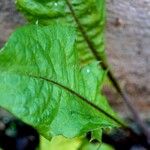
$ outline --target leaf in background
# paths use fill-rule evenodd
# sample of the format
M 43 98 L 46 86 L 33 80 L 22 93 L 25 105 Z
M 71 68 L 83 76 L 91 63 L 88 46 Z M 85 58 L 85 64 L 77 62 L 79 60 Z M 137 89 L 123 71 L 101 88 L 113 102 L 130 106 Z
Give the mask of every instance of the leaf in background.
M 91 136 L 91 140 L 89 141 L 94 141 L 95 140 L 99 142 L 100 143 L 101 143 L 102 135 L 102 130 L 94 130 L 93 132 L 92 130 Z
M 40 150 L 78 150 L 78 149 L 80 146 L 82 142 L 82 140 L 81 140 L 82 138 L 78 138 L 68 139 L 64 137 L 60 136 L 58 136 L 53 138 L 51 139 L 53 140 L 49 141 L 43 137 L 41 137 L 41 143 Z
M 100 70 L 96 62 L 81 69 L 78 64 L 78 58 L 75 47 L 75 30 L 65 25 L 53 24 L 55 25 L 40 27 L 42 26 L 34 25 L 26 26 L 19 29 L 11 36 L 0 52 L 0 105 L 27 123 L 37 128 L 39 132 L 47 138 L 50 138 L 57 135 L 62 135 L 69 138 L 75 137 L 96 129 L 116 126 L 116 123 L 103 114 L 99 112 L 70 91 L 67 89 L 70 89 L 83 96 L 99 106 L 106 111 L 115 116 L 114 112 L 112 111 L 104 97 L 100 93 L 99 88 L 102 83 L 104 73 L 101 68 Z
M 41 143 L 40 150 L 115 150 L 110 146 L 108 145 L 103 143 L 103 144 L 99 145 L 101 144 L 93 144 L 88 142 L 88 141 L 81 137 L 79 138 L 68 139 L 61 136 L 58 136 L 53 138 L 51 139 L 53 140 L 49 141 L 46 139 L 42 137 L 41 138 Z
M 105 37 L 104 38 L 105 22 L 105 0 L 70 0 L 74 9 L 75 13 L 87 34 L 91 40 L 94 46 L 97 50 L 104 62 L 105 61 L 106 61 L 104 41 Z M 68 23 L 68 24 L 78 28 L 76 23 L 67 5 L 66 0 L 42 0 L 44 1 L 36 0 L 16 0 L 17 4 L 19 10 L 23 12 L 28 19 L 29 21 L 34 23 L 38 20 L 39 25 L 40 24 L 47 25 L 51 24 L 51 22 L 56 21 L 61 23 L 63 22 Z M 82 35 L 80 31 L 78 29 L 78 33 L 77 42 L 78 42 L 77 47 L 80 57 L 81 61 L 82 64 L 86 64 L 91 61 L 95 59 L 89 48 Z
M 88 141 L 85 143 L 84 144 L 81 148 L 80 146 L 80 150 L 116 150 L 114 148 L 109 145 L 108 145 L 104 143 L 100 144 L 102 145 L 98 144 L 94 144 L 90 143 Z M 77 150 L 77 149 L 76 148 L 76 150 Z

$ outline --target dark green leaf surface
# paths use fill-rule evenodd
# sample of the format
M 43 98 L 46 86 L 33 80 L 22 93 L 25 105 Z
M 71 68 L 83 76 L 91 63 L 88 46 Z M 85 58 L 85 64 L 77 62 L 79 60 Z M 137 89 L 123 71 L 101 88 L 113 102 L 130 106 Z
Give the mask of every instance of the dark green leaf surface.
M 24 121 L 34 126 L 43 135 L 47 138 L 57 135 L 62 135 L 71 138 L 96 129 L 117 126 L 114 122 L 106 116 L 99 112 L 68 90 L 62 87 L 64 86 L 68 88 L 88 99 L 109 113 L 114 115 L 105 98 L 100 94 L 100 90 L 99 88 L 102 83 L 104 73 L 98 66 L 96 62 L 81 69 L 78 64 L 78 58 L 75 47 L 75 32 L 72 28 L 56 24 L 54 25 L 42 27 L 38 25 L 31 25 L 20 28 L 11 36 L 0 52 L 0 105 Z
M 105 0 L 70 0 L 71 3 L 75 12 L 75 13 L 87 34 L 91 40 L 94 46 L 105 62 L 105 58 L 106 60 L 104 49 L 105 51 L 104 43 L 104 39 L 105 39 L 104 35 L 105 21 Z M 19 10 L 23 12 L 28 19 L 29 21 L 34 23 L 38 21 L 39 24 L 48 25 L 52 23 L 50 22 L 56 21 L 61 23 L 63 22 L 68 23 L 68 24 L 78 28 L 77 24 L 74 19 L 67 5 L 66 0 L 41 0 L 43 1 L 37 0 L 16 0 L 17 4 Z M 81 33 L 79 29 L 78 32 L 77 43 L 77 48 L 80 55 L 80 59 L 82 64 L 89 62 L 90 62 L 95 59 Z

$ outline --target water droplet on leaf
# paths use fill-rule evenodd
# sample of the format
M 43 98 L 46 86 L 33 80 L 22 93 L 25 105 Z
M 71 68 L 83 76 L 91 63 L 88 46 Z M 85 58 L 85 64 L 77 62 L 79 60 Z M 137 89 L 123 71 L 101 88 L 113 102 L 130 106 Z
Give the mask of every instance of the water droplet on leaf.
M 87 69 L 87 73 L 91 72 L 90 71 L 90 69 Z
M 57 6 L 58 5 L 55 1 L 54 5 Z
M 35 24 L 38 25 L 39 21 L 38 23 L 38 19 Z

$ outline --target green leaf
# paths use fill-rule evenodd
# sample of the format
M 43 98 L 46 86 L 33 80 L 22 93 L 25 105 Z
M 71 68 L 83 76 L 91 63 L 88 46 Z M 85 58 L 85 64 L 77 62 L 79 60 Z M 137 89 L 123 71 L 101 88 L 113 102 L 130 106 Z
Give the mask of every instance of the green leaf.
M 79 149 L 82 150 L 116 150 L 114 148 L 109 145 L 108 145 L 104 143 L 100 144 L 102 145 L 98 144 L 93 144 L 86 142 L 88 143 L 84 143 L 86 144 L 84 145 Z M 77 149 L 76 148 L 76 150 L 77 150 Z
M 112 146 L 104 143 L 96 143 L 98 142 L 94 143 L 90 142 L 85 138 L 81 138 L 83 139 L 80 138 L 80 140 L 81 142 L 78 149 L 81 150 L 113 150 L 115 149 L 112 147 L 110 147 Z
M 78 95 L 80 95 L 86 98 L 114 116 L 116 115 L 109 106 L 105 98 L 100 93 L 99 88 L 102 83 L 104 74 L 101 68 L 98 68 L 98 64 L 94 63 L 83 68 L 80 68 L 78 62 L 78 58 L 75 47 L 75 38 L 76 38 L 74 29 L 65 25 L 54 24 L 50 26 L 29 25 L 18 29 L 15 33 L 14 32 L 0 52 L 0 105 L 27 123 L 37 128 L 40 133 L 47 138 L 50 138 L 57 135 L 62 135 L 66 137 L 71 138 L 99 128 L 113 127 L 117 125 L 114 121 L 102 113 L 101 113 L 81 99 Z
M 58 136 L 53 138 L 51 139 L 53 140 L 49 141 L 46 139 L 42 137 L 41 138 L 41 142 L 40 149 L 43 150 L 114 150 L 114 148 L 109 145 L 105 144 L 106 143 L 99 144 L 93 143 L 95 144 L 90 143 L 87 141 L 82 137 L 70 139 L 65 138 L 61 136 Z
M 101 141 L 102 137 L 102 130 L 94 130 L 93 132 L 92 130 L 91 136 L 91 140 L 89 141 L 93 141 L 96 140 L 100 143 L 103 141 Z
M 82 138 L 77 138 L 69 139 L 61 136 L 57 136 L 53 138 L 51 139 L 53 140 L 49 141 L 43 137 L 41 137 L 41 142 L 40 146 L 41 150 L 78 150 L 82 142 Z
M 104 41 L 105 43 L 104 29 L 105 31 L 105 0 L 70 0 L 76 15 L 88 36 L 91 40 L 93 44 L 93 45 L 97 50 L 103 60 L 101 61 L 106 61 L 105 48 Z M 44 1 L 36 0 L 16 0 L 18 9 L 25 14 L 25 15 L 29 21 L 34 23 L 38 21 L 38 23 L 44 25 L 48 25 L 52 23 L 54 21 L 62 23 L 63 22 L 67 23 L 77 28 L 78 29 L 78 26 L 74 19 L 72 14 L 69 9 L 67 5 L 66 0 L 42 0 Z M 81 33 L 79 29 L 78 32 L 77 43 L 77 49 L 79 53 L 81 62 L 82 64 L 86 64 L 91 61 L 95 60 L 95 58 L 92 53 L 84 39 L 82 34 Z

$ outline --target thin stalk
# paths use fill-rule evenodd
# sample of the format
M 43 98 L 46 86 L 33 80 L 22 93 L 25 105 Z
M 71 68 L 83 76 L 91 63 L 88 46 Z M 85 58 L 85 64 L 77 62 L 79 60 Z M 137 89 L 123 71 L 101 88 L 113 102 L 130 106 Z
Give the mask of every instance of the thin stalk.
M 129 97 L 126 93 L 121 87 L 119 83 L 112 72 L 110 71 L 112 70 L 108 70 L 108 74 L 107 74 L 109 78 L 116 90 L 122 98 L 125 103 L 132 114 L 133 116 L 134 121 L 137 122 L 137 123 L 147 138 L 150 143 L 150 131 L 144 122 L 141 118 L 138 112 L 135 108 L 131 102 L 130 98 Z M 72 5 L 70 1 L 71 0 L 66 0 L 66 2 L 75 21 L 81 33 L 89 48 L 93 54 L 93 55 L 96 59 L 97 60 L 102 62 L 100 64 L 104 70 L 107 70 L 109 68 L 107 63 L 103 61 L 101 60 L 103 60 L 99 54 L 97 50 L 94 46 L 92 42 L 88 36 L 82 25 L 79 20 L 78 17 L 77 17 Z

